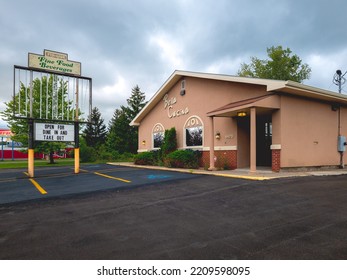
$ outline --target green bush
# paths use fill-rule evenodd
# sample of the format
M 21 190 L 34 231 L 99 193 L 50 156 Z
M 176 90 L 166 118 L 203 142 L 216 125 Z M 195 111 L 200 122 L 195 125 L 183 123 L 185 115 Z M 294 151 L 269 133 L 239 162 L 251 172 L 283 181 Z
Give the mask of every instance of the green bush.
M 177 149 L 177 145 L 176 132 L 175 127 L 172 128 L 168 130 L 165 130 L 164 139 L 163 143 L 161 146 L 161 150 L 160 154 L 163 160 L 166 156 L 167 155 L 172 152 L 173 152 Z
M 134 156 L 134 163 L 140 165 L 156 165 L 157 163 L 157 156 L 155 153 L 151 152 L 143 152 Z
M 94 148 L 88 146 L 83 142 L 81 140 L 80 147 L 80 158 L 81 162 L 85 163 L 86 162 L 94 162 L 97 160 L 97 156 Z
M 132 162 L 134 159 L 134 154 L 126 152 L 124 153 L 120 153 L 117 151 L 113 151 L 111 154 L 111 160 L 117 162 Z
M 199 162 L 200 152 L 191 150 L 177 150 L 167 155 L 164 161 L 165 166 L 169 167 L 180 168 L 198 168 L 199 166 Z

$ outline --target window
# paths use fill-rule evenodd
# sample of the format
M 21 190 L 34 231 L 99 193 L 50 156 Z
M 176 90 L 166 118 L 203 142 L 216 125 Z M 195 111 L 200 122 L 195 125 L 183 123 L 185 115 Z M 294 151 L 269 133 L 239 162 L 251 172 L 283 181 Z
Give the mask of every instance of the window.
M 191 116 L 187 121 L 184 128 L 185 132 L 185 145 L 188 147 L 199 147 L 203 146 L 203 124 L 200 118 L 196 116 Z
M 156 149 L 160 148 L 164 140 L 164 136 L 165 130 L 162 124 L 158 123 L 154 126 L 153 131 L 153 148 Z

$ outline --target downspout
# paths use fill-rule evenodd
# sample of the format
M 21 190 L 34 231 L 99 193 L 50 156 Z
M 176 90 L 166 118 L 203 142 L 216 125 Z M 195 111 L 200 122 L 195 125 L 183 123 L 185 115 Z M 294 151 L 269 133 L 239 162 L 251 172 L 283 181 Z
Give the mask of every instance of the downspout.
M 208 170 L 212 171 L 215 170 L 214 155 L 214 122 L 214 117 L 209 117 L 210 123 L 210 130 L 211 128 L 210 137 L 210 166 Z
M 341 127 L 341 106 L 339 106 L 338 111 L 338 137 L 342 136 L 341 131 L 342 130 Z M 344 168 L 344 153 L 343 151 L 339 151 L 340 155 L 340 164 L 339 168 L 342 169 Z

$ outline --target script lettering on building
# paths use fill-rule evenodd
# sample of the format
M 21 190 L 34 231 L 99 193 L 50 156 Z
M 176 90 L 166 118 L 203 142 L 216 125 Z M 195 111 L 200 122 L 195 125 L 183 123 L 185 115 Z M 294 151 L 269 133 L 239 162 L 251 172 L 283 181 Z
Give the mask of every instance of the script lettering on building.
M 163 99 L 164 105 L 164 109 L 166 109 L 167 110 L 167 114 L 169 118 L 173 118 L 188 114 L 189 112 L 189 107 L 177 109 L 176 107 L 175 109 L 173 105 L 177 103 L 177 101 L 175 97 L 169 98 L 168 94 L 166 94 Z

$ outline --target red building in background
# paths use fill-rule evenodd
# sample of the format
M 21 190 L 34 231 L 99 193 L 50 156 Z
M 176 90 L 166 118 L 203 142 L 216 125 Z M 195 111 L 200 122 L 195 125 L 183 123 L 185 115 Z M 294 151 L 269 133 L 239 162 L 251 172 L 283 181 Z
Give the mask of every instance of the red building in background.
M 27 153 L 25 153 L 25 148 L 22 148 L 20 143 L 19 143 L 12 141 L 11 136 L 13 135 L 10 129 L 0 129 L 0 145 L 1 159 L 23 159 L 27 158 Z
M 27 159 L 28 156 L 27 151 L 27 147 L 23 147 L 21 143 L 13 141 L 12 142 L 11 136 L 13 135 L 10 129 L 0 129 L 0 160 L 9 159 Z M 68 152 L 72 149 L 68 148 L 62 151 L 54 153 L 54 157 L 55 159 L 60 158 L 69 158 Z M 42 153 L 35 153 L 35 158 L 38 159 L 45 159 L 46 155 Z

